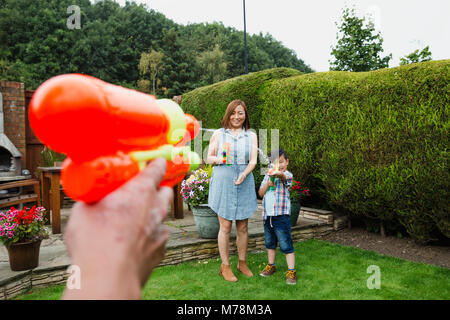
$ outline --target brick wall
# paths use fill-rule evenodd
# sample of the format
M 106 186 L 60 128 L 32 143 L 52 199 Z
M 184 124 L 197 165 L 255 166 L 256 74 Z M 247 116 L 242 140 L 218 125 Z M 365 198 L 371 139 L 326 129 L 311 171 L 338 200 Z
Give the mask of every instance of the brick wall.
M 5 134 L 22 154 L 22 168 L 26 168 L 26 141 L 25 108 L 25 95 L 24 84 L 19 82 L 0 81 L 0 91 L 3 96 L 4 129 Z

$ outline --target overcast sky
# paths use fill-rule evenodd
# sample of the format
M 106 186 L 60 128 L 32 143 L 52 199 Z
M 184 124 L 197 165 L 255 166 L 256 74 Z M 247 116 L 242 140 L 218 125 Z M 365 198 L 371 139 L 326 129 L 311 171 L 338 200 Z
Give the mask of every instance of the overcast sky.
M 371 13 L 374 18 L 376 28 L 380 31 L 384 40 L 383 47 L 385 51 L 383 57 L 391 52 L 393 57 L 390 62 L 390 67 L 399 66 L 400 58 L 418 49 L 422 49 L 429 44 L 433 60 L 450 59 L 450 0 L 307 0 L 246 0 L 247 32 L 251 34 L 264 33 L 269 33 L 284 44 L 287 48 L 293 49 L 302 60 L 316 71 L 329 71 L 329 65 L 331 46 L 335 45 L 337 29 L 335 23 L 340 21 L 341 11 L 344 6 L 354 7 L 359 18 Z M 243 0 L 134 0 L 139 3 L 146 3 L 148 7 L 162 13 L 167 17 L 180 24 L 221 21 L 224 25 L 243 30 Z M 123 5 L 126 0 L 115 0 Z

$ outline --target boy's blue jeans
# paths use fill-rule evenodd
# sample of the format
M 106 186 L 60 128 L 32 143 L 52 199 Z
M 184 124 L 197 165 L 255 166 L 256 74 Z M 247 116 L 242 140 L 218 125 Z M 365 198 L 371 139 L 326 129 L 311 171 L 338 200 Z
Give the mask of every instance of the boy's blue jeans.
M 291 232 L 291 224 L 289 215 L 281 215 L 279 216 L 268 216 L 264 222 L 265 241 L 265 245 L 267 249 L 276 249 L 278 243 L 279 243 L 281 252 L 285 254 L 293 253 L 294 251 L 293 242 Z

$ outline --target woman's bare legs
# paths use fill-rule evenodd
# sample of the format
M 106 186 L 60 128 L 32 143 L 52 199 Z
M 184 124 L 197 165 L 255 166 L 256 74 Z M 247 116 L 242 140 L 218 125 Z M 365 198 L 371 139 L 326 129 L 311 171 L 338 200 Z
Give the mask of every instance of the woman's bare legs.
M 218 236 L 218 245 L 220 256 L 221 259 L 223 264 L 229 265 L 229 242 L 230 234 L 232 226 L 232 221 L 227 220 L 219 216 L 218 216 L 220 224 L 220 228 Z
M 238 280 L 233 273 L 230 265 L 229 258 L 229 238 L 231 230 L 232 225 L 232 221 L 224 219 L 219 216 L 220 228 L 218 236 L 218 243 L 219 251 L 222 262 L 219 273 L 226 281 L 235 282 Z
M 246 257 L 248 245 L 248 219 L 244 219 L 246 220 L 236 220 L 236 234 L 237 232 L 236 241 L 236 245 L 237 247 L 239 260 L 244 261 L 246 260 Z
M 237 245 L 239 261 L 238 266 L 238 270 L 242 272 L 245 276 L 249 277 L 253 277 L 253 274 L 246 264 L 246 257 L 248 245 L 248 219 L 243 220 L 236 220 L 236 225 L 237 237 L 236 241 Z

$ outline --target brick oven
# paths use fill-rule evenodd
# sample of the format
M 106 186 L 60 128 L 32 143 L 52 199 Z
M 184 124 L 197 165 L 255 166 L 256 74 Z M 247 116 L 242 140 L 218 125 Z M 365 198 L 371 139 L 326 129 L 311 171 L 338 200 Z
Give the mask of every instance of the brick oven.
M 4 125 L 3 102 L 3 95 L 0 91 L 0 178 L 9 177 L 19 176 L 22 174 L 21 163 L 22 154 L 20 152 L 5 134 L 4 131 Z
M 24 157 L 25 151 L 25 101 L 23 83 L 1 81 L 0 90 L 0 183 L 27 179 L 31 178 L 30 172 L 24 168 L 25 161 Z

